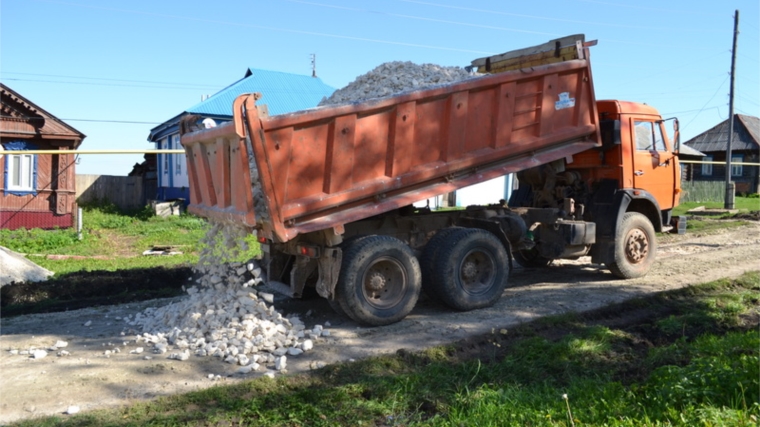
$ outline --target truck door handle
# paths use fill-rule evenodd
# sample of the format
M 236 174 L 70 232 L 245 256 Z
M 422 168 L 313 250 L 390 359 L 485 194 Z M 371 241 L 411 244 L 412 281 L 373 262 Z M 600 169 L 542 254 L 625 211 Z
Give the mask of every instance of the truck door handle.
M 642 170 L 638 170 L 633 173 L 637 176 L 641 176 L 645 174 L 644 173 Z

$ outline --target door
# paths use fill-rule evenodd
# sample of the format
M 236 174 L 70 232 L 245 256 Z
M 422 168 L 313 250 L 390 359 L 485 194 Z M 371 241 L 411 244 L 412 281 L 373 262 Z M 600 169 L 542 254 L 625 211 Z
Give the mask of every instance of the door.
M 635 144 L 633 152 L 633 178 L 634 188 L 647 191 L 657 200 L 661 210 L 671 209 L 674 205 L 675 181 L 678 170 L 677 160 L 673 152 L 664 139 L 660 122 L 648 121 L 641 119 L 632 119 L 632 138 Z

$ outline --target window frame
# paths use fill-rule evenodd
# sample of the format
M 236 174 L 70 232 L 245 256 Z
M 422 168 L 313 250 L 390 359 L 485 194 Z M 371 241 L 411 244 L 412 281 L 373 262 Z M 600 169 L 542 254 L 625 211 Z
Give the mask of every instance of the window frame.
M 742 163 L 744 158 L 743 154 L 732 154 L 731 159 L 731 177 L 741 177 L 743 174 L 743 165 L 735 163 Z
M 701 175 L 704 176 L 712 176 L 713 174 L 713 164 L 709 163 L 703 163 L 701 166 Z M 703 159 L 703 161 L 710 162 L 712 162 L 714 158 L 712 155 L 706 155 Z
M 174 158 L 175 171 L 175 175 L 182 175 L 182 161 L 184 157 L 184 154 L 173 154 Z M 181 149 L 180 136 L 181 135 L 177 134 L 172 136 L 174 142 L 173 145 L 173 149 Z
M 32 195 L 37 195 L 37 176 L 38 156 L 33 154 L 26 154 L 22 152 L 26 150 L 35 149 L 36 147 L 24 141 L 14 141 L 4 145 L 4 149 L 8 151 L 19 151 L 19 154 L 6 154 L 4 165 L 4 184 L 3 189 L 5 193 L 19 196 Z M 13 183 L 14 177 L 19 177 L 21 181 L 19 185 Z M 18 167 L 21 171 L 22 176 L 17 174 L 16 158 L 18 161 Z
M 163 156 L 162 161 L 163 171 L 163 175 L 168 175 L 169 173 L 169 158 L 170 154 L 164 153 L 160 155 Z M 169 143 L 170 140 L 168 136 L 164 141 L 160 143 L 160 148 L 164 148 L 166 149 L 170 148 Z

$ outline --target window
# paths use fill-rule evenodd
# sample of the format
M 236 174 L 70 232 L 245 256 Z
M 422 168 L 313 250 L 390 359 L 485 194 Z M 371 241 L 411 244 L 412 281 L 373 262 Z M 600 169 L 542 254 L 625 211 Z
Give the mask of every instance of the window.
M 665 151 L 666 149 L 664 140 L 662 136 L 661 129 L 659 123 L 635 121 L 634 126 L 637 150 L 648 151 L 656 150 L 657 151 Z
M 733 177 L 742 176 L 743 172 L 742 165 L 736 163 L 740 163 L 743 162 L 743 155 L 738 154 L 740 155 L 732 155 L 731 160 L 731 176 Z
M 163 160 L 163 172 L 166 176 L 167 175 L 169 170 L 169 154 L 162 154 Z M 163 146 L 162 148 L 166 149 L 170 148 L 169 145 L 169 140 L 170 139 L 166 138 L 163 143 L 159 144 Z
M 10 194 L 22 195 L 31 194 L 36 194 L 36 155 L 19 153 L 15 154 L 7 155 L 5 161 L 5 191 Z M 9 151 L 14 150 L 22 151 L 36 148 L 22 141 L 9 142 L 4 148 Z
M 180 154 L 174 154 L 175 162 L 175 175 L 181 175 L 182 166 L 182 162 L 184 159 L 184 155 Z M 181 149 L 180 139 L 180 135 L 173 135 L 174 143 L 174 149 Z
M 702 166 L 702 170 L 701 172 L 703 176 L 711 176 L 713 171 L 713 165 L 709 163 L 703 163 Z M 712 162 L 713 160 L 713 156 L 706 156 L 703 158 L 703 162 Z

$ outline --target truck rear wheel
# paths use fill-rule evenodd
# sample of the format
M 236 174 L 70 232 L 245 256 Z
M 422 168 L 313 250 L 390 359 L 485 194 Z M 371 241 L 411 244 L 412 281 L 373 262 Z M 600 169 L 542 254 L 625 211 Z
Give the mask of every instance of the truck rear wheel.
M 437 295 L 447 306 L 464 311 L 491 306 L 497 302 L 506 286 L 509 272 L 509 262 L 506 250 L 498 238 L 490 232 L 480 229 L 462 229 L 449 235 L 437 257 L 435 268 L 435 279 L 433 283 Z
M 388 236 L 369 236 L 350 243 L 344 251 L 340 276 L 336 288 L 336 295 L 341 308 L 349 317 L 360 323 L 376 326 L 392 324 L 401 320 L 412 311 L 418 299 L 421 287 L 421 277 L 420 266 L 411 249 L 398 239 Z
M 626 279 L 640 277 L 646 275 L 655 259 L 657 250 L 657 243 L 654 228 L 649 220 L 643 214 L 635 212 L 624 213 L 623 219 L 616 232 L 614 248 L 614 261 L 607 266 L 615 276 Z
M 434 285 L 435 277 L 436 260 L 448 237 L 454 232 L 462 230 L 462 228 L 452 227 L 440 230 L 429 240 L 424 249 L 421 257 L 419 261 L 422 272 L 422 289 L 431 300 L 440 301 L 440 297 L 438 296 Z

